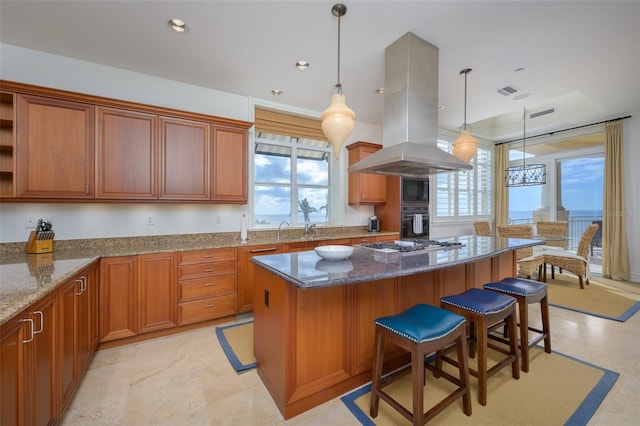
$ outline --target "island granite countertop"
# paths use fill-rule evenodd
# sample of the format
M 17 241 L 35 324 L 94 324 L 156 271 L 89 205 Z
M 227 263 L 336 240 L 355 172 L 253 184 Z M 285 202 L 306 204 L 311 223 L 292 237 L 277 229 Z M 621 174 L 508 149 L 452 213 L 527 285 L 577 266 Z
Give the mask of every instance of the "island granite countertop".
M 472 235 L 436 239 L 444 242 L 461 243 L 462 247 L 433 249 L 403 253 L 377 253 L 371 248 L 355 247 L 352 255 L 347 260 L 331 261 L 323 260 L 313 251 L 267 255 L 252 257 L 251 261 L 296 286 L 307 289 L 363 282 L 409 275 L 470 263 L 515 249 L 529 247 L 545 243 L 537 240 L 476 236 Z

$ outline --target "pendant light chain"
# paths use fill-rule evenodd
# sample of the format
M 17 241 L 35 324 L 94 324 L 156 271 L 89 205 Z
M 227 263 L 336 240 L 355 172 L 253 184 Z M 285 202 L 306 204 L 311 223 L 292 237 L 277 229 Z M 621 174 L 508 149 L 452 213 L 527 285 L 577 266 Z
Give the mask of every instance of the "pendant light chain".
M 338 35 L 337 44 L 338 42 L 337 51 L 338 56 L 337 61 L 337 81 L 336 88 L 338 93 L 342 93 L 342 89 L 340 80 L 341 58 L 341 19 L 342 15 L 346 12 L 346 8 L 344 11 L 340 6 L 333 10 L 337 13 L 338 21 Z
M 467 126 L 467 81 L 468 71 L 471 71 L 469 70 L 464 70 L 465 74 L 465 82 L 464 101 L 464 113 L 463 130 L 466 130 Z
M 527 107 L 523 108 L 523 165 L 526 169 L 526 108 Z

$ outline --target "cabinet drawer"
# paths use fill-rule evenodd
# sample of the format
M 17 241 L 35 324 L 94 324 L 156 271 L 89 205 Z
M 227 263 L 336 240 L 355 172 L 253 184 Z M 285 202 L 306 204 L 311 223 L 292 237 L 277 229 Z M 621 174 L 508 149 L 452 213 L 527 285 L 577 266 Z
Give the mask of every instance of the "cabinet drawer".
M 234 248 L 225 248 L 221 249 L 198 250 L 181 252 L 178 253 L 178 261 L 179 265 L 193 264 L 206 262 L 219 261 L 233 260 L 237 259 L 237 250 Z
M 196 299 L 206 297 L 218 296 L 227 294 L 236 293 L 236 288 L 237 276 L 233 274 L 219 276 L 185 281 L 180 282 L 179 289 L 179 300 L 182 301 Z
M 235 273 L 237 269 L 237 260 L 232 261 L 216 262 L 212 262 L 197 264 L 182 266 L 178 266 L 178 280 L 200 278 L 224 274 Z
M 182 303 L 179 304 L 179 324 L 181 325 L 204 321 L 216 318 L 236 314 L 236 294 L 231 295 L 209 298 L 195 301 Z

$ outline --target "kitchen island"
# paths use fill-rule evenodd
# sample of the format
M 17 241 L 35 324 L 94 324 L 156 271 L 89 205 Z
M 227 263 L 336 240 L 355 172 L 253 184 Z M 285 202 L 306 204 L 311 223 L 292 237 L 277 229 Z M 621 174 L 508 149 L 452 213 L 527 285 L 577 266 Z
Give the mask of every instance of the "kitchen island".
M 438 306 L 440 297 L 453 294 L 516 274 L 516 249 L 538 245 L 541 241 L 490 237 L 462 236 L 439 240 L 462 244 L 458 247 L 407 253 L 381 253 L 369 248 L 356 247 L 347 261 L 324 261 L 313 251 L 253 257 L 251 261 L 260 266 L 255 275 L 254 310 L 254 350 L 259 375 L 285 420 L 370 381 L 374 346 L 374 320 L 379 317 L 398 313 L 418 303 L 424 303 Z M 385 370 L 389 371 L 408 362 L 407 354 L 398 349 L 391 349 L 385 356 Z

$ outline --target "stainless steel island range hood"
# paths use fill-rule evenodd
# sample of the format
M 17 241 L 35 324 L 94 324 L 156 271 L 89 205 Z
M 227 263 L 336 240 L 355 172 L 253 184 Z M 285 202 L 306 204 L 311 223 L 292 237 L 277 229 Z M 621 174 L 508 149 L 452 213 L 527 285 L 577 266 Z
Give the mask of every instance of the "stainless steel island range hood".
M 469 170 L 473 167 L 437 147 L 438 119 L 438 48 L 428 43 L 411 33 L 407 33 L 385 49 L 385 86 L 383 136 L 383 148 L 348 168 L 349 172 L 355 172 L 416 177 L 425 177 L 434 173 Z

